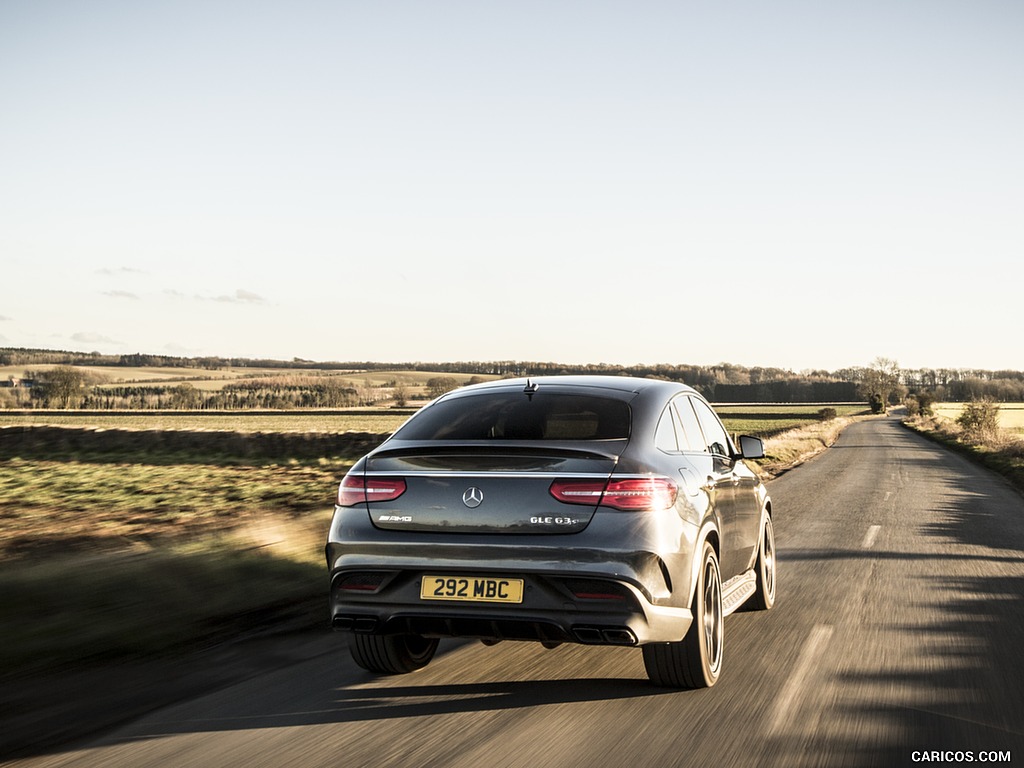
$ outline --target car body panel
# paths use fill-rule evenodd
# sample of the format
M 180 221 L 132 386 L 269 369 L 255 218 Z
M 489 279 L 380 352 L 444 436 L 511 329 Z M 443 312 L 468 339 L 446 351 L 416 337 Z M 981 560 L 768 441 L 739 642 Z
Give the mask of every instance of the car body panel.
M 512 439 L 468 439 L 456 429 L 448 439 L 430 440 L 410 427 L 418 416 L 352 468 L 350 475 L 403 477 L 406 491 L 395 500 L 336 507 L 325 550 L 331 577 L 331 613 L 334 626 L 345 631 L 629 645 L 679 641 L 689 628 L 699 563 L 696 556 L 709 540 L 720 556 L 723 581 L 746 578 L 757 556 L 760 523 L 770 506 L 766 491 L 725 434 L 724 456 L 695 449 L 681 436 L 665 450 L 655 449 L 655 434 L 675 399 L 703 399 L 691 388 L 671 382 L 613 377 L 549 377 L 494 382 L 458 390 L 440 398 L 451 410 L 460 398 L 496 392 L 539 401 L 547 394 L 583 392 L 629 405 L 628 436 L 609 440 L 546 439 Z M 631 512 L 606 506 L 607 496 L 595 504 L 566 504 L 551 495 L 550 484 L 558 478 L 597 478 L 609 483 L 627 479 L 669 479 L 677 490 L 668 506 Z M 514 603 L 423 598 L 425 577 L 522 581 L 522 600 Z M 479 504 L 475 495 L 466 496 L 474 488 L 483 495 Z
M 598 504 L 568 506 L 553 498 L 548 489 L 556 479 L 584 478 L 605 484 L 615 467 L 617 456 L 555 446 L 503 446 L 499 452 L 492 443 L 461 443 L 441 448 L 434 445 L 417 450 L 396 441 L 389 450 L 368 457 L 364 471 L 366 475 L 403 477 L 408 489 L 396 500 L 375 505 L 370 515 L 377 528 L 396 530 L 439 531 L 450 533 L 528 533 L 577 532 L 587 526 Z

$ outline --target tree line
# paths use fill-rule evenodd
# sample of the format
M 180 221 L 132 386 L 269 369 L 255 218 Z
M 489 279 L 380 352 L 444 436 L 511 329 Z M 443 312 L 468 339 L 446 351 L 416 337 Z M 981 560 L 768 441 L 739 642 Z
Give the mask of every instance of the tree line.
M 30 374 L 32 387 L 0 389 L 0 407 L 41 407 L 115 409 L 273 409 L 354 407 L 388 401 L 404 407 L 409 401 L 435 397 L 459 384 L 450 374 L 472 374 L 505 377 L 577 374 L 627 375 L 678 381 L 694 387 L 712 402 L 729 403 L 747 402 L 810 403 L 868 401 L 876 411 L 903 401 L 908 394 L 943 401 L 1024 401 L 1024 372 L 951 369 L 900 369 L 896 362 L 878 357 L 871 365 L 834 371 L 816 370 L 797 373 L 781 368 L 747 367 L 726 363 L 711 365 L 666 364 L 626 366 L 610 364 L 571 365 L 555 363 L 515 361 L 419 363 L 276 361 L 224 358 L 186 358 L 143 354 L 110 356 L 62 351 L 0 348 L 0 365 L 51 365 L 55 367 Z M 91 378 L 82 365 L 120 367 L 167 367 L 202 369 L 252 367 L 282 370 L 282 374 L 243 379 L 216 389 L 200 389 L 190 383 L 103 385 Z M 438 372 L 419 390 L 397 380 L 375 386 L 355 385 L 327 372 L 369 372 L 395 369 Z
M 572 364 L 553 362 L 501 360 L 497 361 L 415 361 L 393 362 L 365 361 L 315 361 L 298 358 L 287 360 L 222 357 L 217 356 L 185 357 L 139 353 L 115 355 L 58 350 L 0 347 L 0 367 L 35 364 L 128 367 L 168 367 L 213 370 L 229 368 L 254 368 L 323 371 L 373 371 L 392 370 L 508 376 L 578 374 L 629 375 L 684 380 L 695 387 L 719 384 L 753 384 L 782 380 L 789 378 L 857 382 L 869 367 L 850 367 L 832 371 L 818 369 L 798 372 L 779 367 L 748 367 L 724 362 L 712 365 L 677 364 L 625 365 L 604 363 Z M 963 368 L 900 369 L 901 383 L 910 388 L 934 389 L 972 380 L 1024 382 L 1024 371 Z

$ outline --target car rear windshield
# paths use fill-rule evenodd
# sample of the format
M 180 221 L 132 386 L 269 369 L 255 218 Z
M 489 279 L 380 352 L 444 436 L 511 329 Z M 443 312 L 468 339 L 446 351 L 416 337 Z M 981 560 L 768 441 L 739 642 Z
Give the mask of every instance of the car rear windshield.
M 469 395 L 442 400 L 424 409 L 399 430 L 393 437 L 404 440 L 608 440 L 629 438 L 630 412 L 626 402 L 610 398 L 590 395 L 539 392 L 529 397 L 521 391 Z

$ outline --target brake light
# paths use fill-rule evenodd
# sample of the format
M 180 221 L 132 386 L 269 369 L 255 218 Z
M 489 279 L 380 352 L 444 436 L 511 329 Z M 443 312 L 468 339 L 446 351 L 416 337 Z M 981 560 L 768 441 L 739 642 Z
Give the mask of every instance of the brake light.
M 632 478 L 613 481 L 609 483 L 601 504 L 625 511 L 652 511 L 670 508 L 674 505 L 679 487 L 668 477 L 651 477 L 649 478 Z
M 606 483 L 602 481 L 575 481 L 555 480 L 551 485 L 549 490 L 552 496 L 560 502 L 574 504 L 595 505 L 603 495 Z
M 606 506 L 625 511 L 655 511 L 669 508 L 674 505 L 678 492 L 678 485 L 667 477 L 644 477 L 612 480 L 606 483 L 591 481 L 555 480 L 549 489 L 552 496 L 563 503 Z
M 399 498 L 406 490 L 406 483 L 404 479 L 397 478 L 368 477 L 361 474 L 346 475 L 339 487 L 337 502 L 339 506 L 353 506 L 360 503 L 384 501 L 389 501 Z

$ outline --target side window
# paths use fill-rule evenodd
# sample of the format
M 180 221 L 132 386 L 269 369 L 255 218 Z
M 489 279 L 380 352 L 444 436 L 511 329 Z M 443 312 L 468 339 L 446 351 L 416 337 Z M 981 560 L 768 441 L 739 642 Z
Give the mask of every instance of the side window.
M 728 436 L 717 417 L 707 404 L 695 398 L 690 398 L 704 434 L 707 450 L 712 453 L 726 456 L 730 455 Z
M 695 413 L 688 397 L 679 397 L 674 402 L 674 409 L 676 413 L 678 437 L 681 451 L 705 451 L 705 446 L 703 436 Z
M 659 450 L 670 453 L 675 453 L 679 451 L 679 447 L 677 443 L 676 432 L 673 423 L 672 409 L 670 407 L 665 409 L 658 424 L 655 436 L 655 445 Z

